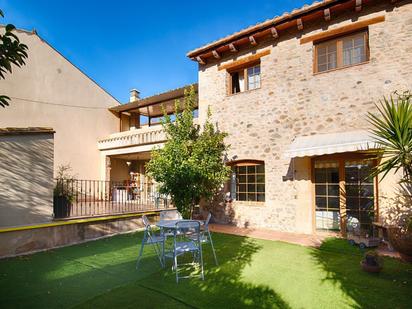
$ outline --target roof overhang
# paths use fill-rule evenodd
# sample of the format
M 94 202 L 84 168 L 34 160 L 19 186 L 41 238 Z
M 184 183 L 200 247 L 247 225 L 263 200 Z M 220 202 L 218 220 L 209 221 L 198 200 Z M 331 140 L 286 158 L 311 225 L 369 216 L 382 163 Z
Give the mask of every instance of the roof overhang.
M 0 128 L 0 135 L 19 135 L 38 134 L 54 134 L 55 132 L 53 128 L 47 127 L 7 127 L 5 128 Z
M 304 29 L 305 24 L 318 20 L 322 20 L 329 21 L 335 15 L 340 12 L 351 10 L 354 14 L 362 10 L 362 7 L 378 1 L 376 0 L 323 0 L 310 5 L 306 5 L 299 9 L 296 9 L 289 13 L 285 12 L 284 14 L 265 21 L 256 25 L 252 26 L 213 42 L 191 51 L 187 53 L 187 57 L 203 65 L 207 63 L 208 59 L 212 59 L 216 60 L 221 58 L 223 53 L 237 53 L 239 49 L 245 46 L 258 45 L 260 41 L 270 38 L 276 39 L 284 34 L 290 34 L 290 29 L 296 29 L 297 33 Z
M 354 131 L 335 133 L 323 134 L 319 134 L 308 136 L 297 137 L 292 143 L 289 148 L 285 153 L 285 158 L 306 157 L 316 156 L 329 154 L 362 151 L 368 151 L 372 149 L 377 149 L 379 148 L 371 135 L 368 131 L 358 130 L 359 131 Z
M 123 112 L 139 112 L 140 114 L 152 117 L 163 116 L 163 105 L 166 111 L 171 113 L 174 111 L 175 101 L 183 98 L 184 96 L 185 90 L 189 90 L 193 85 L 196 95 L 198 91 L 198 84 L 196 83 L 179 88 L 152 96 L 117 106 L 111 107 L 109 110 L 117 115 Z

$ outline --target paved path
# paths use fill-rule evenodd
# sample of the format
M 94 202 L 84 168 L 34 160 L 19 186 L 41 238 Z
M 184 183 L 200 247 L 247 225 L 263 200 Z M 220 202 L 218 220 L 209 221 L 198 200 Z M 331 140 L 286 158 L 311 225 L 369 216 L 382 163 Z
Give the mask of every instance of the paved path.
M 339 237 L 339 235 L 332 233 L 322 233 L 315 235 L 302 234 L 294 233 L 282 232 L 266 229 L 242 228 L 231 225 L 215 224 L 210 224 L 211 231 L 235 235 L 246 236 L 259 239 L 271 240 L 278 241 L 282 241 L 299 245 L 315 247 L 319 247 L 324 239 L 328 237 Z M 388 249 L 385 244 L 381 244 L 377 250 L 380 255 L 393 257 L 396 258 L 400 258 L 398 253 Z
M 212 231 L 229 234 L 244 236 L 261 239 L 270 240 L 282 241 L 295 244 L 306 246 L 319 247 L 323 240 L 328 237 L 333 235 L 329 234 L 313 235 L 292 233 L 282 232 L 265 229 L 244 228 L 240 228 L 232 225 L 214 224 L 209 224 Z

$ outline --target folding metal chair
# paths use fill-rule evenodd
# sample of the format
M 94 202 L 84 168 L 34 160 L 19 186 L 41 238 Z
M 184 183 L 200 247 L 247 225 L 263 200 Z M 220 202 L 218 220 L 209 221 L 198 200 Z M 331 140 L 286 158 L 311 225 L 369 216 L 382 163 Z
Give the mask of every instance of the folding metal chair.
M 160 220 L 177 220 L 182 219 L 182 215 L 176 210 L 165 210 L 160 212 Z
M 218 262 L 214 246 L 213 242 L 209 228 L 209 224 L 212 214 L 209 212 L 206 220 L 205 221 L 204 225 L 201 227 L 200 240 L 203 243 L 210 243 L 211 245 L 213 255 L 214 257 L 215 263 L 218 267 Z
M 168 210 L 164 211 L 161 211 L 160 214 L 160 219 L 161 221 L 166 220 L 178 220 L 182 219 L 182 215 L 176 210 Z M 169 229 L 164 229 L 163 232 L 163 236 L 167 237 L 171 236 L 175 235 L 174 234 L 173 230 Z
M 186 278 L 195 277 L 190 275 L 184 276 L 179 276 L 179 266 L 190 265 L 195 265 L 200 268 L 200 274 L 198 275 L 203 281 L 204 279 L 203 259 L 202 252 L 202 243 L 200 239 L 200 222 L 191 220 L 186 220 L 184 221 L 177 222 L 174 231 L 173 259 L 174 263 L 173 268 L 176 274 L 176 281 L 178 284 L 179 279 Z M 178 264 L 178 257 L 183 255 L 191 252 L 193 259 L 192 263 L 187 264 Z
M 138 268 L 142 255 L 144 248 L 145 245 L 152 245 L 153 248 L 159 259 L 161 266 L 164 267 L 164 247 L 165 237 L 162 235 L 155 235 L 155 234 L 152 229 L 149 221 L 146 215 L 142 215 L 142 220 L 145 226 L 145 230 L 144 235 L 142 242 L 140 251 L 136 264 L 136 269 Z

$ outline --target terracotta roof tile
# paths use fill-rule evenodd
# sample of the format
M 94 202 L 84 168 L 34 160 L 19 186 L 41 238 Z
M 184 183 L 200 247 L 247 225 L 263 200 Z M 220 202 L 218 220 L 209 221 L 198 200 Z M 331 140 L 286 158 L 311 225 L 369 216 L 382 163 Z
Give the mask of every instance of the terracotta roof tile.
M 316 1 L 311 4 L 306 4 L 299 8 L 294 9 L 290 12 L 284 12 L 281 16 L 277 16 L 247 27 L 241 30 L 206 44 L 187 53 L 187 57 L 193 57 L 197 54 L 203 51 L 211 48 L 218 45 L 237 39 L 237 38 L 248 34 L 257 30 L 268 26 L 272 24 L 276 24 L 281 22 L 287 19 L 307 12 L 322 7 L 329 5 L 336 2 L 340 2 L 342 0 L 324 0 L 322 1 Z

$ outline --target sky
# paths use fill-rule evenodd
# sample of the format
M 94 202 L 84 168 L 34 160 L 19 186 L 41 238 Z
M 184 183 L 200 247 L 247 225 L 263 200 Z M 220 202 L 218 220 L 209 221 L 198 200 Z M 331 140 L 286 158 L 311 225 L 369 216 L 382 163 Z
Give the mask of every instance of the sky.
M 36 29 L 39 35 L 106 90 L 121 102 L 128 102 L 129 90 L 136 87 L 141 93 L 142 98 L 192 83 L 197 82 L 197 63 L 186 57 L 187 52 L 249 26 L 300 7 L 313 1 L 304 0 L 282 1 L 278 0 L 200 1 L 161 1 L 157 0 L 145 1 L 128 1 L 124 0 L 110 1 L 103 0 L 99 1 L 75 0 L 68 1 L 20 0 L 0 0 L 0 9 L 5 13 L 5 18 L 0 20 L 0 24 L 13 23 L 17 28 L 29 30 Z

